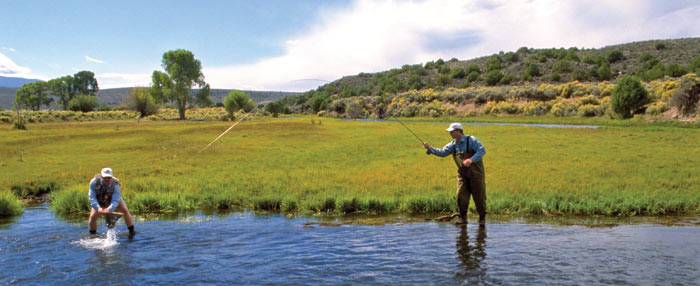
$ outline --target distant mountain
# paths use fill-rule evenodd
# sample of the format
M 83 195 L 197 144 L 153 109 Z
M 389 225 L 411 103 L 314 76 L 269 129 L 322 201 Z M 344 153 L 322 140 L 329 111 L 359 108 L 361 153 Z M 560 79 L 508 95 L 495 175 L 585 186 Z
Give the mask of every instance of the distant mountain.
M 0 87 L 14 88 L 18 88 L 24 85 L 25 84 L 37 81 L 40 81 L 37 79 L 31 79 L 15 77 L 8 77 L 0 76 Z

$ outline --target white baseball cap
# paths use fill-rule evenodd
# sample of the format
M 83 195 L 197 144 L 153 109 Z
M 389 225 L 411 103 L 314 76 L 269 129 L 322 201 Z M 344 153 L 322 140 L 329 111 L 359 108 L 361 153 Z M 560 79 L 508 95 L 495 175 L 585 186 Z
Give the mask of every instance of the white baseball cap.
M 104 177 L 113 177 L 113 173 L 111 168 L 103 168 L 101 171 L 101 176 Z
M 459 123 L 451 123 L 449 127 L 449 128 L 446 129 L 447 132 L 451 132 L 456 129 L 463 130 L 462 125 Z

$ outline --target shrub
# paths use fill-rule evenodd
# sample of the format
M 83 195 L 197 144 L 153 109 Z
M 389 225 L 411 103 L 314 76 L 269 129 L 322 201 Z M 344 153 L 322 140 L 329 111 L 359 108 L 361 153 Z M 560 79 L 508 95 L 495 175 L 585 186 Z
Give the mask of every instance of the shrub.
M 578 107 L 578 114 L 583 117 L 588 117 L 601 116 L 603 115 L 605 110 L 602 106 L 590 104 L 585 104 Z
M 509 62 L 514 63 L 519 61 L 519 57 L 517 53 L 509 52 L 504 55 L 505 60 Z
M 503 73 L 498 70 L 492 70 L 487 74 L 486 79 L 486 83 L 491 86 L 498 84 L 503 77 L 504 76 Z
M 668 103 L 662 101 L 658 101 L 651 105 L 646 109 L 645 113 L 649 115 L 657 115 L 665 112 L 670 109 Z
M 499 82 L 499 83 L 503 85 L 507 85 L 513 82 L 514 80 L 514 76 L 510 75 L 511 74 L 507 74 L 503 76 Z
M 559 82 L 561 80 L 561 76 L 557 73 L 555 72 L 553 73 L 552 73 L 550 77 L 550 81 L 557 82 Z
M 674 93 L 671 100 L 671 105 L 678 108 L 679 112 L 683 115 L 689 115 L 695 113 L 698 107 L 698 103 L 700 100 L 700 83 L 696 77 L 690 76 L 686 76 L 681 80 L 680 87 Z
M 487 71 L 490 71 L 499 70 L 503 67 L 502 65 L 502 61 L 498 55 L 493 55 L 487 60 L 486 65 Z
M 252 111 L 255 107 L 254 101 L 250 98 L 248 94 L 242 91 L 238 90 L 232 90 L 223 100 L 225 108 L 232 120 L 234 117 L 233 113 L 237 111 L 242 109 L 246 112 Z
M 612 78 L 612 74 L 610 68 L 608 64 L 602 64 L 597 70 L 597 78 L 600 80 L 609 80 Z
M 437 80 L 438 85 L 443 86 L 445 86 L 451 83 L 451 80 L 449 76 L 442 74 L 444 75 L 440 75 Z
M 564 73 L 569 72 L 571 72 L 571 66 L 569 62 L 565 60 L 560 60 L 553 66 L 553 70 Z
M 467 74 L 465 70 L 466 69 L 458 68 L 454 68 L 450 73 L 450 77 L 454 79 L 455 78 L 460 79 L 464 78 Z
M 579 99 L 578 100 L 579 105 L 600 105 L 600 103 L 598 99 L 593 95 L 588 95 L 590 96 L 583 97 Z
M 666 45 L 665 44 L 661 42 L 657 42 L 655 45 L 655 49 L 658 50 L 662 50 L 666 48 Z
M 638 58 L 639 62 L 641 63 L 645 63 L 651 60 L 654 60 L 655 58 L 653 55 L 647 52 L 643 52 Z
M 639 112 L 649 101 L 648 93 L 641 83 L 638 78 L 626 75 L 628 76 L 623 76 L 613 89 L 611 95 L 611 106 L 614 112 L 620 115 L 624 118 L 631 118 L 634 114 Z
M 471 71 L 467 76 L 467 78 L 466 78 L 468 82 L 473 82 L 479 80 L 479 72 L 475 71 Z
M 155 101 L 153 97 L 150 93 L 147 88 L 134 88 L 127 94 L 127 101 L 126 106 L 128 109 L 139 113 L 141 118 L 158 113 L 158 106 Z
M 358 99 L 350 102 L 347 106 L 346 110 L 345 110 L 348 117 L 353 118 L 359 118 L 364 117 L 364 113 L 363 108 Z
M 685 67 L 682 66 L 677 64 L 671 64 L 666 67 L 666 75 L 673 77 L 679 77 L 684 75 L 688 72 Z
M 527 65 L 525 70 L 524 73 L 525 76 L 536 77 L 540 76 L 542 74 L 541 73 L 537 64 L 532 62 L 529 62 Z
M 522 111 L 524 115 L 532 116 L 535 115 L 544 115 L 548 112 L 549 112 L 548 106 L 546 103 L 542 102 L 526 102 L 522 107 Z
M 585 70 L 579 69 L 577 69 L 573 71 L 571 75 L 573 80 L 580 81 L 584 81 L 588 79 L 588 75 Z
M 69 101 L 68 107 L 72 111 L 92 112 L 98 105 L 98 99 L 96 96 L 86 95 L 78 95 Z
M 614 51 L 609 51 L 606 55 L 607 61 L 610 63 L 614 63 L 624 59 L 624 56 L 622 52 L 618 50 L 612 50 Z
M 470 64 L 466 69 L 466 73 L 469 74 L 473 72 L 476 72 L 477 76 L 482 72 L 477 64 Z M 700 62 L 700 57 L 698 59 Z
M 573 115 L 577 113 L 578 107 L 573 103 L 569 101 L 563 100 L 554 104 L 551 109 L 552 114 L 558 117 L 561 117 Z

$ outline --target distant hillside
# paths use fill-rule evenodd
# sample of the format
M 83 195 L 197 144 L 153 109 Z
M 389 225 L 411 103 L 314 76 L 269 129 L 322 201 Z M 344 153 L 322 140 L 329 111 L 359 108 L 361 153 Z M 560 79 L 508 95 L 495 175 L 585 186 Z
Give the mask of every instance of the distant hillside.
M 0 109 L 11 109 L 12 107 L 12 101 L 15 97 L 15 95 L 17 88 L 0 87 Z
M 358 96 L 373 96 L 392 95 L 411 90 L 462 88 L 473 86 L 515 86 L 546 83 L 556 84 L 573 81 L 586 82 L 614 81 L 618 77 L 625 74 L 633 74 L 646 81 L 662 78 L 666 76 L 677 77 L 688 72 L 700 71 L 700 37 L 668 40 L 653 40 L 608 46 L 598 49 L 561 48 L 537 49 L 522 47 L 516 51 L 504 52 L 468 60 L 461 60 L 454 58 L 447 60 L 440 59 L 422 64 L 407 65 L 387 71 L 346 76 L 299 96 L 289 97 L 280 102 L 294 112 L 316 112 L 316 106 L 327 107 L 336 99 Z M 313 99 L 317 98 L 315 105 Z
M 104 103 L 113 107 L 123 104 L 127 93 L 133 88 L 115 88 L 111 89 L 107 89 L 99 90 L 97 94 L 100 103 Z M 287 96 L 300 94 L 301 93 L 274 91 L 244 91 L 249 94 L 253 100 L 258 104 L 282 99 Z M 14 88 L 0 87 L 0 108 L 5 109 L 11 109 L 15 94 L 18 88 Z M 233 89 L 212 89 L 211 94 L 212 100 L 216 103 L 222 102 L 222 99 Z M 52 109 L 56 109 L 55 102 L 51 107 Z M 193 94 L 199 90 L 192 90 Z
M 8 77 L 0 76 L 0 87 L 17 88 L 18 88 L 27 83 L 38 81 L 38 79 L 31 79 L 15 77 Z

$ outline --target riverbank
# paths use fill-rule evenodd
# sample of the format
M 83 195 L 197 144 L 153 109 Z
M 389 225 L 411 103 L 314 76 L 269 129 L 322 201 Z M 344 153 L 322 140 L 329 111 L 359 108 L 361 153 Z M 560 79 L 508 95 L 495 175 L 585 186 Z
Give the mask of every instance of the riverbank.
M 232 122 L 152 121 L 89 122 L 66 124 L 47 123 L 31 125 L 28 131 L 0 130 L 0 191 L 26 190 L 28 186 L 49 186 L 51 208 L 66 213 L 87 212 L 87 182 L 104 166 L 112 167 L 123 185 L 123 195 L 133 213 L 179 212 L 203 209 L 249 209 L 297 213 L 366 214 L 389 213 L 450 213 L 455 211 L 455 167 L 451 159 L 426 156 L 418 141 L 397 122 L 361 122 L 305 116 L 294 118 L 264 118 L 243 122 L 201 154 L 196 154 L 229 126 Z M 485 159 L 489 213 L 506 215 L 592 215 L 615 216 L 658 215 L 700 212 L 700 178 L 694 175 L 700 173 L 700 149 L 694 147 L 700 139 L 697 129 L 653 125 L 643 126 L 608 126 L 596 129 L 573 129 L 488 125 L 467 125 L 466 133 L 478 137 L 488 149 Z M 407 123 L 421 138 L 438 147 L 450 141 L 443 123 Z

